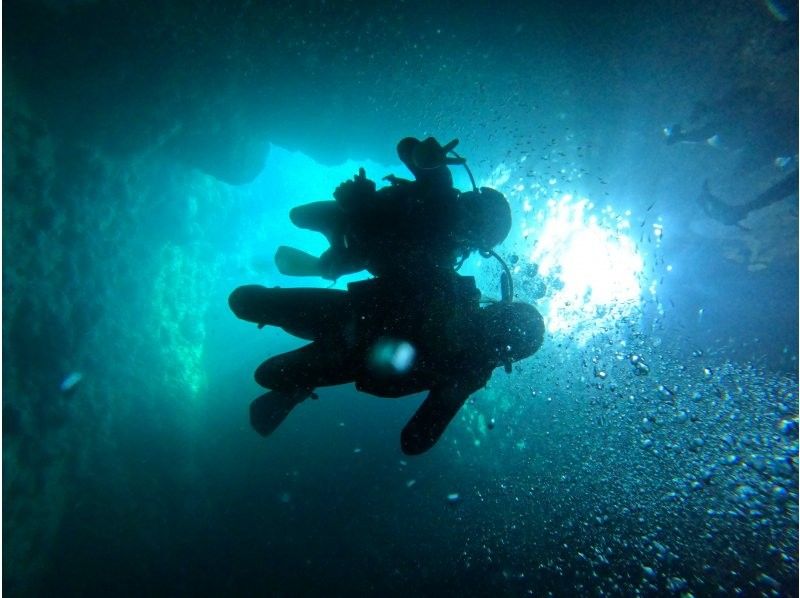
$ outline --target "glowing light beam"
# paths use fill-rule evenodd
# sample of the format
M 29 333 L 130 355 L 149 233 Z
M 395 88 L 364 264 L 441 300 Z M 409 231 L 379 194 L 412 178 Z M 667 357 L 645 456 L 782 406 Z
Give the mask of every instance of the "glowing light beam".
M 577 332 L 579 341 L 584 341 L 614 320 L 635 315 L 641 304 L 641 276 L 643 269 L 643 260 L 631 238 L 623 232 L 631 227 L 625 217 L 618 217 L 608 208 L 603 215 L 612 217 L 600 220 L 591 212 L 592 204 L 586 199 L 574 200 L 569 194 L 550 200 L 541 218 L 541 228 L 535 236 L 537 242 L 529 255 L 530 262 L 538 264 L 538 274 L 557 288 L 548 294 L 546 304 L 549 332 Z M 606 225 L 605 220 L 614 220 L 614 226 Z

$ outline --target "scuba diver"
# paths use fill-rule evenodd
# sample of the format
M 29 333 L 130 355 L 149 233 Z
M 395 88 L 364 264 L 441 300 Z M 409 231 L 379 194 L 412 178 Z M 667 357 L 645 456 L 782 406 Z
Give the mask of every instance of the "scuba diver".
M 771 117 L 775 111 L 769 109 L 767 95 L 756 86 L 739 86 L 731 89 L 725 94 L 710 101 L 697 101 L 688 119 L 690 125 L 687 129 L 680 124 L 664 127 L 663 132 L 666 144 L 687 143 L 705 143 L 714 147 L 738 148 L 753 142 L 753 138 Z
M 352 181 L 345 181 L 334 191 L 334 201 L 318 201 L 291 209 L 290 218 L 296 226 L 324 233 L 331 247 L 318 258 L 292 247 L 281 246 L 274 257 L 280 273 L 296 276 L 320 276 L 330 280 L 365 269 L 374 275 L 414 279 L 452 268 L 476 249 L 487 256 L 493 247 L 504 240 L 511 228 L 510 206 L 504 196 L 497 191 L 486 187 L 478 189 L 464 159 L 455 153 L 456 139 L 442 147 L 432 136 L 422 141 L 409 137 L 398 142 L 397 155 L 415 177 L 413 181 L 388 175 L 389 186 L 376 190 L 375 182 L 368 179 L 362 168 Z M 463 193 L 454 187 L 448 165 L 465 165 L 474 189 Z
M 697 102 L 689 120 L 692 125 L 687 128 L 677 125 L 663 129 L 666 144 L 687 143 L 704 143 L 716 148 L 729 151 L 738 160 L 733 173 L 739 183 L 743 171 L 750 173 L 763 185 L 772 183 L 767 189 L 751 200 L 737 205 L 726 203 L 711 193 L 707 179 L 696 201 L 708 217 L 725 225 L 743 227 L 740 223 L 751 213 L 797 193 L 798 182 L 797 159 L 797 121 L 796 102 L 787 103 L 776 90 L 770 90 L 758 85 L 748 84 L 734 87 L 712 102 Z M 783 174 L 781 179 L 772 184 L 776 166 Z
M 752 212 L 761 209 L 798 193 L 798 168 L 794 170 L 753 199 L 743 204 L 733 205 L 726 203 L 711 193 L 707 179 L 704 183 L 702 191 L 697 200 L 706 215 L 719 222 L 726 225 L 735 225 L 743 228 L 740 223 Z
M 788 105 L 761 87 L 754 85 L 741 85 L 731 89 L 719 98 L 708 102 L 697 102 L 689 119 L 690 127 L 677 124 L 662 129 L 666 144 L 705 144 L 718 149 L 732 151 L 738 156 L 740 170 L 754 171 L 768 164 L 778 162 L 797 153 L 797 121 L 796 104 Z
M 229 297 L 230 308 L 238 318 L 258 324 L 276 326 L 311 343 L 293 351 L 274 356 L 258 366 L 254 379 L 269 391 L 252 402 L 250 409 L 251 424 L 263 437 L 272 433 L 297 404 L 314 395 L 315 388 L 354 382 L 357 390 L 382 397 L 398 397 L 428 390 L 427 397 L 401 432 L 401 451 L 412 456 L 430 450 L 469 396 L 486 385 L 494 369 L 502 365 L 509 373 L 513 363 L 533 355 L 543 343 L 544 323 L 534 306 L 513 301 L 505 284 L 503 300 L 480 308 L 480 293 L 472 277 L 463 277 L 452 270 L 416 285 L 396 285 L 390 278 L 375 278 L 348 284 L 348 290 L 301 288 L 267 288 L 256 285 L 238 287 Z

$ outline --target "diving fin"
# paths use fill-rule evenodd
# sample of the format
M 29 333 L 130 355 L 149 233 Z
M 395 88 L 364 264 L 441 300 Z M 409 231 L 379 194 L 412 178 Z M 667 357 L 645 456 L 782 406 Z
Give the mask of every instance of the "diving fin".
M 319 258 L 298 249 L 287 246 L 279 246 L 275 255 L 275 263 L 280 273 L 289 276 L 322 276 L 323 274 Z
M 260 396 L 250 404 L 250 422 L 255 431 L 262 436 L 268 436 L 277 429 L 280 424 L 284 421 L 294 407 L 307 398 L 310 394 L 308 390 L 286 391 L 272 390 Z

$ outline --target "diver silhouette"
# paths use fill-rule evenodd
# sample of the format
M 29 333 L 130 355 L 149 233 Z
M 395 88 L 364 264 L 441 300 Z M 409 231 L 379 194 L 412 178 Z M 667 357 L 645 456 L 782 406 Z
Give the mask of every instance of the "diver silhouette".
M 505 239 L 511 227 L 510 207 L 502 194 L 488 187 L 478 189 L 473 180 L 473 191 L 461 192 L 455 188 L 448 165 L 467 164 L 460 156 L 450 156 L 458 142 L 454 140 L 442 147 L 433 137 L 421 141 L 410 137 L 399 141 L 397 148 L 398 156 L 416 178 L 412 181 L 389 175 L 383 178 L 391 184 L 378 190 L 374 181 L 368 179 L 362 168 L 353 180 L 344 182 L 334 191 L 334 201 L 321 201 L 299 206 L 291 210 L 290 218 L 296 226 L 320 232 L 326 236 L 331 247 L 318 257 L 288 246 L 279 247 L 275 259 L 279 272 L 295 276 L 320 276 L 330 280 L 365 269 L 377 276 L 416 278 L 452 268 L 476 249 L 485 253 Z
M 751 200 L 739 205 L 730 205 L 711 193 L 707 179 L 704 183 L 703 188 L 697 200 L 706 215 L 722 224 L 743 227 L 740 223 L 752 212 L 766 207 L 798 193 L 798 170 L 795 169 Z
M 288 289 L 248 285 L 235 289 L 228 302 L 236 317 L 260 325 L 277 326 L 294 335 L 312 342 L 298 349 L 269 358 L 256 369 L 255 380 L 262 386 L 271 390 L 251 403 L 251 424 L 261 435 L 270 435 L 297 404 L 314 395 L 315 388 L 354 382 L 359 391 L 383 397 L 398 397 L 428 390 L 427 397 L 401 433 L 401 449 L 408 455 L 421 454 L 434 445 L 468 397 L 487 383 L 494 369 L 503 366 L 511 372 L 511 364 L 534 354 L 543 342 L 544 323 L 534 306 L 506 299 L 481 308 L 480 294 L 472 277 L 465 277 L 451 271 L 413 285 L 398 285 L 388 278 L 375 278 L 348 284 L 348 291 L 306 288 Z
M 689 118 L 690 125 L 686 127 L 676 124 L 662 129 L 666 144 L 705 144 L 715 148 L 732 152 L 739 159 L 739 169 L 752 171 L 786 157 L 791 157 L 797 153 L 797 112 L 795 107 L 787 105 L 762 87 L 754 85 L 741 85 L 732 88 L 718 98 L 697 102 Z

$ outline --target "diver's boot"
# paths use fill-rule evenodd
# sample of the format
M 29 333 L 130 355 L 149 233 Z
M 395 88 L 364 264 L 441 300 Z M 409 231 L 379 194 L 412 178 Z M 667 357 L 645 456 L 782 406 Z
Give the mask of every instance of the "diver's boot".
M 287 246 L 279 246 L 275 256 L 275 261 L 277 268 L 281 274 L 292 276 L 323 276 L 322 266 L 319 258 L 298 249 Z
M 301 389 L 292 391 L 272 390 L 260 396 L 250 404 L 250 422 L 255 431 L 263 436 L 269 436 L 284 420 L 295 406 L 313 394 L 310 390 Z

